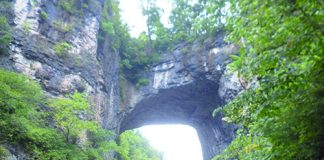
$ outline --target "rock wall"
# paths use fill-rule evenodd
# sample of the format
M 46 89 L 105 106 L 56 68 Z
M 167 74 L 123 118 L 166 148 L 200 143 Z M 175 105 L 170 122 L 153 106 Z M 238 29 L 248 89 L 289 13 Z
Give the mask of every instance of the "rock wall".
M 60 96 L 77 91 L 88 93 L 91 99 L 92 108 L 95 114 L 93 118 L 101 123 L 104 128 L 113 130 L 117 133 L 149 124 L 159 124 L 172 123 L 192 125 L 197 130 L 203 149 L 204 159 L 209 159 L 214 155 L 218 153 L 230 142 L 234 135 L 235 127 L 222 123 L 220 114 L 215 118 L 211 116 L 213 109 L 223 105 L 232 98 L 242 89 L 236 75 L 228 75 L 226 66 L 230 61 L 228 56 L 237 52 L 235 46 L 224 42 L 224 34 L 218 34 L 215 38 L 206 40 L 202 42 L 186 43 L 178 45 L 172 52 L 163 54 L 161 58 L 161 62 L 152 67 L 151 71 L 142 74 L 150 81 L 148 86 L 137 88 L 126 81 L 121 82 L 119 76 L 119 53 L 109 50 L 109 36 L 99 42 L 97 37 L 101 34 L 99 23 L 102 15 L 103 0 L 88 1 L 87 8 L 80 9 L 80 14 L 72 15 L 59 7 L 56 0 L 13 0 L 12 5 L 12 14 L 9 19 L 14 39 L 10 45 L 8 54 L 0 55 L 0 67 L 22 73 L 38 81 L 42 86 L 46 94 L 51 97 Z M 58 56 L 54 50 L 54 46 L 61 42 L 69 42 L 72 46 L 65 57 Z M 11 147 L 10 152 L 17 155 L 17 150 Z M 47 18 L 41 17 L 43 12 L 47 13 Z M 109 155 L 105 158 L 109 159 Z
M 71 15 L 58 6 L 57 1 L 23 0 L 17 0 L 12 2 L 12 9 L 14 14 L 13 19 L 10 20 L 14 39 L 11 43 L 9 53 L 5 55 L 1 55 L 0 62 L 1 67 L 20 72 L 40 82 L 43 87 L 45 92 L 50 96 L 62 96 L 76 90 L 82 92 L 86 92 L 91 96 L 92 106 L 95 113 L 95 118 L 103 124 L 108 129 L 115 129 L 117 125 L 113 124 L 115 109 L 119 107 L 118 100 L 119 95 L 118 86 L 118 64 L 119 58 L 118 53 L 110 52 L 107 40 L 99 43 L 97 38 L 100 32 L 99 23 L 100 22 L 103 2 L 99 1 L 92 1 L 88 5 L 87 9 L 82 10 L 82 15 Z M 62 42 L 67 42 L 73 46 L 63 58 L 55 53 L 54 46 Z M 43 12 L 48 14 L 48 18 L 44 19 L 39 15 Z
M 104 128 L 117 131 L 119 120 L 118 116 L 119 98 L 118 80 L 119 64 L 119 55 L 115 52 L 110 52 L 107 40 L 105 39 L 99 42 L 97 37 L 100 33 L 100 23 L 103 5 L 103 0 L 89 1 L 85 4 L 89 7 L 81 9 L 78 14 L 71 14 L 61 8 L 56 0 L 15 0 L 11 2 L 11 5 L 9 22 L 12 29 L 13 39 L 11 43 L 7 54 L 0 55 L 0 67 L 22 73 L 38 81 L 42 86 L 46 94 L 50 97 L 57 97 L 74 92 L 74 91 L 85 92 L 90 96 L 91 106 L 94 113 L 94 119 L 101 123 Z M 62 42 L 66 42 L 72 45 L 67 54 L 63 58 L 54 52 L 55 45 Z M 13 148 L 9 148 L 12 153 L 19 157 L 23 157 L 21 150 Z M 46 13 L 47 17 L 42 17 L 41 13 Z

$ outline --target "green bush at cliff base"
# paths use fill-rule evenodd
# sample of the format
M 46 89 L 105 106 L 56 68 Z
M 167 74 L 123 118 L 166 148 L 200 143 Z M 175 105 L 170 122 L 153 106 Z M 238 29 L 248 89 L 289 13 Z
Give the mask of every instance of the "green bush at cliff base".
M 121 142 L 118 146 L 114 140 L 115 135 L 110 131 L 103 129 L 97 122 L 85 117 L 91 117 L 92 113 L 90 109 L 90 105 L 85 94 L 76 92 L 74 94 L 59 98 L 53 98 L 49 99 L 45 97 L 39 84 L 25 76 L 12 72 L 0 69 L 0 158 L 5 158 L 8 153 L 7 149 L 2 146 L 22 147 L 28 158 L 33 159 L 53 159 L 64 160 L 68 159 L 89 160 L 103 160 L 103 154 L 112 151 L 116 151 L 122 155 L 127 152 L 126 160 L 135 155 L 135 150 L 145 151 L 139 156 L 148 157 L 154 157 L 155 153 L 144 138 L 137 135 L 127 134 L 121 136 Z M 137 141 L 132 141 L 135 136 Z M 85 142 L 81 141 L 86 138 Z M 124 146 L 125 143 L 129 145 Z
M 51 99 L 49 103 L 50 108 L 44 108 L 47 100 L 42 92 L 41 88 L 37 83 L 22 75 L 0 69 L 0 129 L 0 145 L 5 144 L 14 146 L 18 145 L 23 147 L 28 157 L 35 159 L 102 159 L 101 154 L 113 149 L 116 145 L 114 141 L 109 141 L 109 137 L 113 136 L 110 132 L 102 129 L 95 121 L 79 119 L 78 114 L 79 112 L 90 114 L 89 105 L 83 94 L 76 93 L 66 98 Z M 87 131 L 90 135 L 91 141 L 84 144 L 77 144 L 77 138 L 83 131 Z M 55 128 L 50 128 L 52 122 L 55 124 Z M 97 141 L 105 137 L 106 141 Z

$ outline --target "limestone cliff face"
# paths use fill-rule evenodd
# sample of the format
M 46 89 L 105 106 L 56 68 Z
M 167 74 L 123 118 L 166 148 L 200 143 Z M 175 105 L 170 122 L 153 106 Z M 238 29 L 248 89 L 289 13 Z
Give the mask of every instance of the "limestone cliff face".
M 110 52 L 107 48 L 109 47 L 106 38 L 99 43 L 98 38 L 100 27 L 99 23 L 101 18 L 103 5 L 103 1 L 97 0 L 85 4 L 89 7 L 83 9 L 77 14 L 72 15 L 61 8 L 56 0 L 16 0 L 11 2 L 11 8 L 6 10 L 11 12 L 9 20 L 13 35 L 13 40 L 10 45 L 8 54 L 0 55 L 0 67 L 19 72 L 24 74 L 38 81 L 42 86 L 46 94 L 51 97 L 60 96 L 77 91 L 88 93 L 91 99 L 92 109 L 95 113 L 94 118 L 101 123 L 104 128 L 117 131 L 120 118 L 118 118 L 119 96 L 118 82 L 119 62 L 119 57 L 117 52 Z M 65 57 L 58 56 L 54 51 L 55 45 L 65 41 L 72 45 Z M 16 149 L 10 150 L 15 154 L 17 159 L 24 159 L 23 154 Z M 46 13 L 47 17 L 42 17 L 41 13 Z
M 40 82 L 43 87 L 45 92 L 50 96 L 61 96 L 74 91 L 87 92 L 91 97 L 96 120 L 100 121 L 108 129 L 113 129 L 117 127 L 116 123 L 115 113 L 117 113 L 119 97 L 118 84 L 118 53 L 109 52 L 107 44 L 104 39 L 100 44 L 98 41 L 99 29 L 103 2 L 99 1 L 92 1 L 88 5 L 87 9 L 82 10 L 82 15 L 71 15 L 58 6 L 57 1 L 47 0 L 48 1 L 20 0 L 12 1 L 12 8 L 13 16 L 10 20 L 14 39 L 10 46 L 9 54 L 1 55 L 0 61 L 0 65 L 5 68 L 14 70 L 23 73 Z M 54 51 L 55 45 L 65 41 L 72 45 L 65 57 L 58 56 Z M 41 13 L 47 13 L 47 19 L 42 18 Z
M 223 105 L 232 98 L 242 89 L 236 75 L 228 75 L 226 65 L 230 62 L 228 55 L 236 53 L 236 47 L 223 41 L 224 35 L 220 34 L 213 39 L 203 42 L 186 43 L 178 45 L 172 52 L 163 54 L 159 63 L 152 67 L 151 71 L 142 74 L 150 81 L 148 86 L 138 88 L 127 82 L 119 83 L 119 53 L 109 51 L 109 41 L 107 37 L 99 42 L 98 37 L 101 31 L 99 23 L 102 15 L 103 1 L 99 0 L 89 2 L 85 8 L 78 14 L 72 16 L 61 8 L 55 0 L 16 0 L 12 2 L 10 23 L 14 38 L 10 46 L 8 54 L 0 55 L 0 67 L 16 71 L 29 76 L 39 82 L 48 96 L 63 96 L 74 91 L 87 92 L 90 96 L 95 119 L 101 123 L 104 128 L 113 130 L 117 133 L 149 124 L 164 124 L 168 123 L 187 124 L 196 128 L 203 148 L 204 159 L 209 159 L 214 155 L 220 152 L 231 140 L 234 135 L 234 127 L 223 123 L 219 114 L 216 118 L 211 116 L 213 109 Z M 68 42 L 73 46 L 65 57 L 58 56 L 54 50 L 54 46 L 61 42 Z M 43 12 L 47 13 L 47 18 L 41 17 Z M 14 154 L 15 149 L 11 149 Z

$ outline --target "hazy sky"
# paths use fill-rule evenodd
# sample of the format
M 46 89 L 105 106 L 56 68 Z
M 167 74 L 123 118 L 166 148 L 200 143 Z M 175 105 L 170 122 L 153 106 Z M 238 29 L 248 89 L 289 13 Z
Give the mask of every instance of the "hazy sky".
M 129 26 L 131 30 L 131 36 L 136 37 L 141 33 L 141 32 L 146 31 L 146 21 L 145 17 L 142 16 L 140 0 L 120 0 L 120 8 L 122 12 L 121 14 L 123 19 Z M 158 6 L 164 10 L 164 13 L 161 18 L 162 23 L 167 26 L 168 24 L 168 19 L 172 6 L 169 0 L 157 0 L 157 6 Z
M 151 145 L 155 148 L 161 152 L 163 152 L 165 160 L 202 160 L 201 146 L 196 132 L 193 128 L 188 126 L 182 125 L 154 125 L 150 126 L 144 126 L 139 129 L 142 134 L 149 140 Z M 120 7 L 122 11 L 121 15 L 125 22 L 130 26 L 131 36 L 136 37 L 142 32 L 146 30 L 146 22 L 145 18 L 141 15 L 141 9 L 140 0 L 120 0 Z M 171 8 L 171 4 L 166 0 L 157 0 L 158 6 L 164 8 L 164 14 L 160 20 L 166 25 L 168 25 L 168 17 L 170 13 Z
M 151 126 L 146 126 L 139 128 L 140 132 L 149 140 L 151 145 L 158 150 L 163 153 L 165 160 L 202 160 L 201 146 L 195 129 L 189 126 L 183 125 L 149 125 Z

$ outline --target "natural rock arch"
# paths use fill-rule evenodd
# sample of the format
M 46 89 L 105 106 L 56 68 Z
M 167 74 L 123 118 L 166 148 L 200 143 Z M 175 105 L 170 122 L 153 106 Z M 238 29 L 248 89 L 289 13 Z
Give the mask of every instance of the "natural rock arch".
M 202 146 L 203 154 L 205 160 L 209 160 L 215 155 L 221 152 L 231 141 L 234 136 L 235 129 L 232 125 L 224 124 L 219 113 L 216 117 L 212 117 L 212 111 L 217 107 L 222 106 L 236 95 L 242 88 L 236 75 L 227 73 L 227 64 L 230 62 L 229 55 L 237 53 L 235 45 L 228 44 L 223 41 L 223 35 L 220 35 L 214 39 L 203 43 L 196 42 L 191 44 L 181 44 L 171 53 L 163 54 L 161 58 L 162 62 L 154 67 L 149 74 L 146 75 L 150 82 L 148 86 L 143 87 L 138 90 L 134 89 L 129 91 L 128 100 L 129 107 L 125 115 L 120 124 L 120 132 L 151 124 L 182 124 L 189 125 L 196 129 Z
M 231 141 L 233 133 L 233 128 L 227 125 L 223 125 L 219 114 L 216 118 L 212 117 L 212 112 L 216 105 L 221 106 L 224 102 L 218 95 L 218 85 L 212 81 L 208 80 L 200 80 L 189 84 L 173 88 L 160 90 L 158 94 L 152 96 L 141 101 L 136 105 L 134 110 L 121 122 L 121 132 L 127 130 L 141 127 L 141 126 L 153 124 L 182 124 L 189 125 L 196 129 L 202 146 L 204 159 L 211 159 L 214 155 L 219 153 Z

